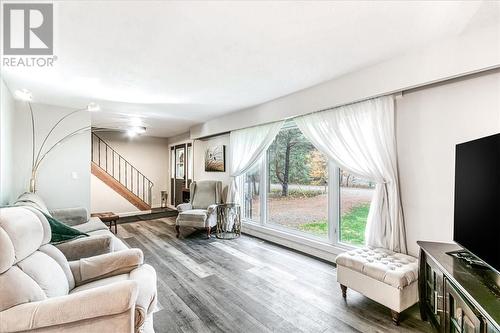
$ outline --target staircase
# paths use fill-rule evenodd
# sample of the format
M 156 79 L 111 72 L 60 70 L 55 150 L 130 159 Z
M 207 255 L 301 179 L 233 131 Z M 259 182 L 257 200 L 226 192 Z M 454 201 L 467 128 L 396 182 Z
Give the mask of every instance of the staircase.
M 145 176 L 129 162 L 112 148 L 102 139 L 96 133 L 92 133 L 91 170 L 92 174 L 98 178 L 132 204 L 140 210 L 150 210 L 152 202 L 152 192 L 153 182 Z

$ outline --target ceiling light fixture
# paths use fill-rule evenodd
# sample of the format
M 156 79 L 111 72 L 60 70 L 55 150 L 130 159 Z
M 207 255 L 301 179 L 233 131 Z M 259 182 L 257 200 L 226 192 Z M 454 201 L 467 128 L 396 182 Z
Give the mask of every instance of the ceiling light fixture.
M 127 135 L 130 137 L 134 137 L 140 134 L 142 134 L 146 132 L 146 127 L 136 126 L 134 126 L 127 129 Z
M 146 132 L 146 127 L 138 126 L 134 126 L 130 128 L 130 130 L 138 134 L 142 134 Z
M 15 92 L 15 96 L 19 99 L 23 101 L 30 102 L 32 99 L 32 94 L 29 90 L 25 89 L 20 89 L 22 90 L 16 90 Z
M 137 133 L 136 132 L 132 130 L 129 130 L 128 129 L 127 134 L 129 137 L 133 137 L 137 136 Z
M 92 102 L 88 104 L 87 109 L 90 112 L 95 112 L 100 111 L 100 106 L 96 103 Z

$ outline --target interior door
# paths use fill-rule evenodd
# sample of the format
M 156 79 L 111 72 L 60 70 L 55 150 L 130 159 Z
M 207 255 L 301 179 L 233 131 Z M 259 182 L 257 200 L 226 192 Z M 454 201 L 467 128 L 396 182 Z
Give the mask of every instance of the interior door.
M 183 202 L 183 189 L 185 189 L 186 170 L 186 149 L 185 145 L 180 145 L 175 147 L 175 202 L 175 206 L 176 206 Z
M 170 204 L 175 207 L 175 147 L 171 147 L 170 150 Z
M 182 144 L 171 147 L 171 162 L 170 171 L 171 177 L 170 181 L 171 205 L 176 206 L 184 202 L 188 202 L 190 197 L 189 192 L 189 186 L 192 180 L 192 161 L 193 151 L 192 143 L 185 143 L 187 144 Z

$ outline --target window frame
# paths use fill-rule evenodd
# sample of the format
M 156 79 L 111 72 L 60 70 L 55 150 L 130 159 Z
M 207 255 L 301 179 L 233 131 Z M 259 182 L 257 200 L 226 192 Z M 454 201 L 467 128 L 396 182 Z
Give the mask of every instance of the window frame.
M 328 193 L 327 197 L 328 225 L 328 235 L 324 238 L 289 228 L 284 227 L 277 224 L 268 222 L 268 215 L 267 206 L 268 194 L 267 190 L 269 182 L 269 156 L 266 151 L 261 159 L 258 163 L 260 175 L 259 190 L 259 208 L 260 212 L 258 221 L 242 217 L 243 222 L 259 227 L 268 228 L 282 233 L 284 239 L 288 235 L 301 237 L 345 250 L 358 248 L 358 246 L 340 242 L 340 225 L 341 221 L 340 210 L 340 169 L 332 160 L 328 160 Z M 240 198 L 244 198 L 244 174 L 238 181 L 240 192 Z

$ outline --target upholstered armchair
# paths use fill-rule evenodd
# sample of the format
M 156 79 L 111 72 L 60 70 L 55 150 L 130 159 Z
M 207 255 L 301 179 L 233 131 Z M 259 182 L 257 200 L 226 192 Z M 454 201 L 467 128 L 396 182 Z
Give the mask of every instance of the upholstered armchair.
M 180 237 L 180 227 L 187 227 L 202 228 L 206 230 L 208 239 L 210 236 L 211 228 L 216 225 L 217 219 L 217 204 L 222 203 L 222 182 L 218 181 L 193 181 L 190 186 L 190 192 L 191 198 L 189 203 L 184 203 L 177 206 L 177 209 L 179 213 L 176 222 L 176 227 L 177 237 Z
M 154 332 L 152 318 L 157 298 L 155 269 L 144 263 L 142 251 L 138 249 L 128 249 L 72 261 L 68 261 L 61 251 L 49 243 L 51 236 L 51 231 L 48 221 L 40 211 L 27 207 L 11 207 L 0 209 L 0 332 L 82 332 Z

